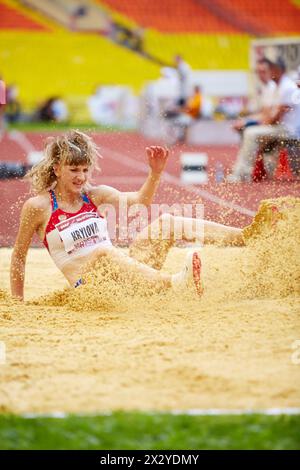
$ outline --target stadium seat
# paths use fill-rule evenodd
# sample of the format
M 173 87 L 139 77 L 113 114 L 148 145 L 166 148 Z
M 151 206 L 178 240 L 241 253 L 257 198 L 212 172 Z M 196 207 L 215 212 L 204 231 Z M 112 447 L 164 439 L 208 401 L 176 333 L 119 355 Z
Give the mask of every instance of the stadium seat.
M 48 31 L 48 28 L 39 22 L 35 21 L 28 17 L 22 12 L 10 5 L 5 2 L 0 1 L 0 30 L 17 30 L 40 31 Z

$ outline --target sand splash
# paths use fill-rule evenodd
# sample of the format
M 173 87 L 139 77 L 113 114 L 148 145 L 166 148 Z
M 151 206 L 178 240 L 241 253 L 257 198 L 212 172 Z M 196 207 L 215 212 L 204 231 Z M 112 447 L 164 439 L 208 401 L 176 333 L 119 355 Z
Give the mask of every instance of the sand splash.
M 250 228 L 244 232 L 249 236 L 247 243 L 247 248 L 243 254 L 243 285 L 241 290 L 247 298 L 255 298 L 268 297 L 283 298 L 289 295 L 300 295 L 300 198 L 286 197 L 262 202 L 252 225 L 252 237 Z
M 199 308 L 199 301 L 202 305 L 229 300 L 236 300 L 260 298 L 283 298 L 290 295 L 300 295 L 300 252 L 299 248 L 300 232 L 300 199 L 294 198 L 281 198 L 262 202 L 253 223 L 244 231 L 247 244 L 243 249 L 227 249 L 227 253 L 219 260 L 215 259 L 204 267 L 204 275 L 205 293 L 201 301 L 193 294 L 182 295 L 174 301 L 174 294 L 170 292 L 164 294 L 151 291 L 140 277 L 130 281 L 112 265 L 106 260 L 86 278 L 88 283 L 76 289 L 67 289 L 36 300 L 34 305 L 66 306 L 77 311 L 100 310 L 104 312 L 113 310 L 125 312 L 129 310 L 142 308 L 150 309 L 181 308 Z M 182 264 L 183 258 L 180 254 L 181 249 L 175 249 L 176 257 L 180 259 Z M 211 247 L 211 252 L 218 253 L 218 248 Z M 166 267 L 169 272 L 174 272 L 174 268 L 168 269 L 168 261 Z M 178 269 L 182 268 L 180 263 L 176 263 Z

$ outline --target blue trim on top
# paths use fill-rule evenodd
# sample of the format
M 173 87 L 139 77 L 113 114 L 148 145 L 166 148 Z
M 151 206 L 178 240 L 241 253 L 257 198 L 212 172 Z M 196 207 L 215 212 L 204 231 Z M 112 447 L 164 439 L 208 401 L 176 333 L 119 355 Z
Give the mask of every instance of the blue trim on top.
M 54 190 L 50 190 L 52 202 L 52 212 L 56 211 L 58 209 L 58 205 L 56 197 Z
M 83 201 L 87 203 L 90 203 L 90 200 L 85 192 L 84 194 L 83 192 L 82 197 Z
M 52 212 L 56 211 L 58 209 L 58 205 L 56 196 L 54 190 L 51 189 L 50 191 L 52 204 Z M 90 203 L 90 199 L 88 197 L 84 192 L 82 195 L 82 200 L 86 203 Z

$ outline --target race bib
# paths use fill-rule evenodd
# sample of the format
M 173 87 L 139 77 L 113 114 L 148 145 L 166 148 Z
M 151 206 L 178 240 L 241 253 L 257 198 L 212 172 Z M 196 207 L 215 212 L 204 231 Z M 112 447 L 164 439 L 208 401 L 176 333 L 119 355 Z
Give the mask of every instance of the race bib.
M 80 248 L 100 243 L 105 241 L 109 241 L 109 237 L 107 227 L 107 223 L 105 219 L 100 217 L 96 212 L 86 212 L 74 216 L 55 225 L 59 233 L 61 239 L 64 245 L 65 251 L 69 254 Z

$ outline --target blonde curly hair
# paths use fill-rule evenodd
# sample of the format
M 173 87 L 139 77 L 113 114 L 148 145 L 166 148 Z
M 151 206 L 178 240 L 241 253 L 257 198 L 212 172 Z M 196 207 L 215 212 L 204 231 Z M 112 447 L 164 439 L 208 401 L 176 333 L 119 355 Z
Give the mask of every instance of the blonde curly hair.
M 27 174 L 25 178 L 30 181 L 32 190 L 38 193 L 51 188 L 57 179 L 54 170 L 54 166 L 59 164 L 74 165 L 87 165 L 92 168 L 97 168 L 97 159 L 102 157 L 99 154 L 97 145 L 94 142 L 91 137 L 77 130 L 72 130 L 67 133 L 60 136 L 47 139 L 44 151 L 44 157 L 38 164 L 33 166 Z

